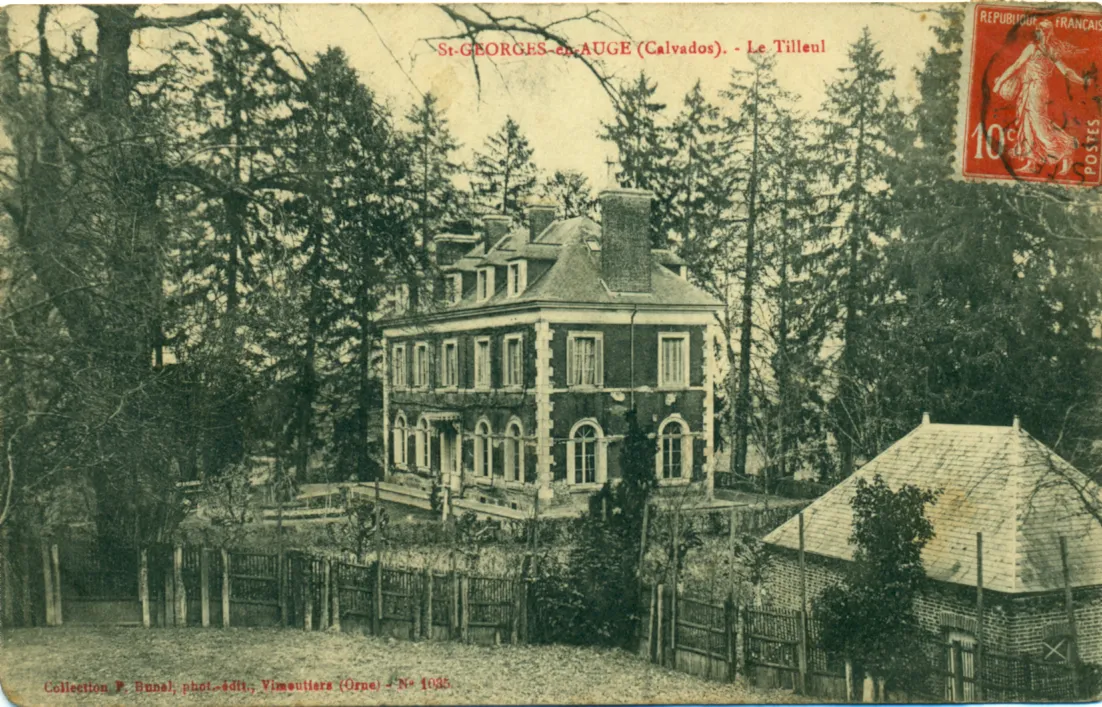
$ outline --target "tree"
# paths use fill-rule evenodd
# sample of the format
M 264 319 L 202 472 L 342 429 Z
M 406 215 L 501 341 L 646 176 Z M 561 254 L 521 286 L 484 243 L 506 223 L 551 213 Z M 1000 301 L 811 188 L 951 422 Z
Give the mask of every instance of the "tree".
M 934 536 L 933 526 L 925 514 L 925 507 L 936 503 L 937 493 L 906 483 L 894 492 L 878 474 L 870 484 L 864 479 L 857 479 L 853 501 L 853 530 L 849 541 L 855 546 L 854 558 L 847 568 L 847 576 L 843 584 L 831 586 L 816 601 L 816 611 L 822 622 L 821 643 L 826 650 L 854 661 L 855 668 L 884 680 L 887 688 L 907 690 L 926 675 L 920 630 L 914 608 L 914 599 L 926 577 L 921 555 L 923 548 Z
M 518 124 L 508 116 L 499 131 L 487 137 L 482 152 L 475 153 L 471 177 L 472 190 L 478 207 L 486 214 L 499 214 L 518 217 L 522 215 L 525 200 L 534 193 L 538 180 L 536 168 L 532 161 L 533 151 Z
M 869 458 L 876 453 L 879 440 L 869 432 L 876 419 L 875 406 L 868 404 L 869 376 L 874 374 L 868 364 L 867 347 L 875 335 L 869 325 L 869 311 L 886 297 L 880 243 L 886 241 L 892 228 L 891 192 L 888 186 L 889 173 L 895 167 L 895 130 L 904 123 L 896 98 L 887 91 L 895 72 L 884 65 L 882 53 L 866 29 L 848 51 L 849 63 L 841 69 L 839 78 L 827 85 L 827 94 L 818 123 L 821 135 L 818 152 L 833 194 L 826 208 L 826 217 L 837 235 L 823 248 L 817 269 L 819 289 L 824 299 L 835 302 L 831 316 L 835 323 L 830 335 L 838 340 L 838 355 L 833 367 L 836 389 L 830 405 L 830 423 L 840 451 L 840 472 L 844 477 L 852 473 L 857 451 Z
M 418 225 L 421 244 L 427 244 L 436 233 L 443 231 L 446 224 L 458 218 L 460 214 L 460 195 L 453 182 L 461 167 L 454 159 L 454 153 L 461 147 L 452 134 L 447 119 L 434 93 L 425 93 L 421 102 L 407 113 L 406 118 L 411 127 L 405 135 L 405 148 L 408 152 L 409 172 L 409 191 L 416 204 Z
M 728 374 L 737 385 L 734 391 L 733 421 L 734 442 L 731 459 L 731 470 L 734 475 L 745 476 L 752 410 L 751 383 L 755 312 L 755 301 L 760 285 L 760 239 L 763 223 L 771 207 L 763 202 L 763 189 L 774 173 L 779 119 L 783 113 L 782 103 L 790 97 L 779 88 L 773 73 L 775 58 L 768 55 L 754 55 L 751 71 L 733 69 L 730 83 L 723 96 L 737 105 L 737 116 L 729 120 L 726 128 L 731 145 L 741 158 L 740 171 L 742 175 L 740 213 L 744 214 L 742 236 L 742 275 L 739 323 L 738 375 Z
M 653 247 L 666 247 L 671 228 L 670 207 L 671 189 L 670 160 L 673 154 L 667 129 L 662 123 L 662 115 L 667 105 L 654 100 L 658 86 L 641 71 L 636 80 L 620 87 L 616 115 L 612 123 L 603 123 L 599 137 L 615 144 L 619 157 L 616 175 L 617 183 L 624 187 L 649 190 L 655 193 L 656 200 L 651 209 L 651 234 Z
M 540 598 L 541 603 L 551 603 L 559 621 L 551 638 L 572 643 L 591 644 L 595 641 L 605 645 L 624 647 L 633 645 L 638 628 L 641 608 L 639 581 L 644 511 L 657 484 L 654 472 L 655 443 L 632 409 L 626 415 L 627 426 L 621 449 L 622 481 L 615 486 L 608 484 L 590 498 L 589 508 L 577 524 L 577 539 L 565 564 L 545 561 L 539 565 L 545 582 L 538 583 L 547 595 Z
M 567 219 L 582 216 L 594 216 L 596 203 L 587 177 L 581 172 L 574 170 L 556 170 L 553 175 L 544 181 L 541 188 L 541 194 L 542 198 L 556 205 L 559 217 Z

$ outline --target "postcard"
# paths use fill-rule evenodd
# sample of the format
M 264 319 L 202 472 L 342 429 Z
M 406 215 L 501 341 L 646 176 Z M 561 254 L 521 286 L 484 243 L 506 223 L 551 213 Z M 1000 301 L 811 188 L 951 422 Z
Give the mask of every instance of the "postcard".
M 984 2 L 969 3 L 40 5 L 0 9 L 0 687 L 11 704 L 402 704 L 1065 703 L 1102 697 L 1102 88 L 1102 10 L 1099 5 Z

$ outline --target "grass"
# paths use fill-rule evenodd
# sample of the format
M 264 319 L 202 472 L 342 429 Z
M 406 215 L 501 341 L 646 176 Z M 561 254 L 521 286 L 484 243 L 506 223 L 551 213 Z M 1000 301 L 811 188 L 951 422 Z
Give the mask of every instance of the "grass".
M 357 635 L 275 629 L 155 629 L 74 626 L 48 629 L 16 629 L 5 632 L 0 650 L 0 681 L 9 700 L 20 705 L 71 703 L 176 703 L 183 698 L 190 704 L 556 704 L 791 702 L 797 699 L 787 692 L 758 690 L 739 683 L 711 682 L 656 666 L 623 651 L 557 646 L 515 646 L 485 647 L 443 642 L 408 643 Z M 308 680 L 332 684 L 332 691 L 266 692 L 263 680 L 290 682 Z M 45 686 L 63 682 L 106 684 L 108 695 L 47 693 Z M 191 681 L 219 686 L 225 681 L 243 681 L 246 692 L 193 692 L 184 697 L 182 687 Z M 171 680 L 177 694 L 135 693 L 135 681 L 164 684 Z M 341 691 L 341 680 L 348 678 L 367 684 L 378 682 L 378 690 Z M 446 679 L 447 687 L 424 689 L 420 679 Z M 125 693 L 115 693 L 115 681 L 123 682 Z M 413 685 L 399 689 L 402 677 Z

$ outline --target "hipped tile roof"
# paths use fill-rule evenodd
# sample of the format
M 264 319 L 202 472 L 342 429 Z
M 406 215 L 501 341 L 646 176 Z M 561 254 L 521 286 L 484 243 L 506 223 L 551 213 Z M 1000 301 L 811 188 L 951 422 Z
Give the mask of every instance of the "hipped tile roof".
M 605 285 L 601 277 L 601 251 L 590 248 L 588 242 L 600 242 L 601 227 L 585 216 L 553 222 L 532 242 L 526 242 L 527 230 L 517 230 L 502 238 L 487 251 L 480 245 L 462 257 L 454 267 L 461 270 L 473 270 L 486 265 L 501 265 L 519 258 L 555 261 L 547 271 L 528 282 L 525 291 L 518 296 L 508 298 L 502 290 L 485 301 L 476 301 L 471 291 L 464 293 L 463 301 L 448 310 L 461 311 L 508 303 L 538 302 L 553 302 L 586 304 L 641 303 L 660 305 L 717 307 L 721 304 L 702 289 L 673 273 L 666 265 L 680 266 L 684 262 L 676 255 L 664 250 L 652 250 L 652 291 L 647 293 L 613 293 Z
M 1070 584 L 1075 587 L 1102 585 L 1102 521 L 1087 511 L 1088 507 L 1102 508 L 1102 489 L 1023 430 L 1013 427 L 935 424 L 925 422 L 805 509 L 805 549 L 808 553 L 852 561 L 855 549 L 850 540 L 853 520 L 852 505 L 858 478 L 871 482 L 877 474 L 894 490 L 906 483 L 940 492 L 937 503 L 925 509 L 936 533 L 921 555 L 928 578 L 968 586 L 976 586 L 976 533 L 982 531 L 984 588 L 1011 594 L 1047 592 L 1064 588 L 1059 537 L 1067 538 Z M 798 519 L 794 517 L 765 537 L 765 543 L 792 549 L 799 548 Z

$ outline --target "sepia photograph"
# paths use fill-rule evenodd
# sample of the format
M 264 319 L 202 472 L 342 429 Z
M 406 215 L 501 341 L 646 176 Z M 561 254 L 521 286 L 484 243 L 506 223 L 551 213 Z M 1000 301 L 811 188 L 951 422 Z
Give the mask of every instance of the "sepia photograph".
M 1084 703 L 1102 698 L 1102 4 L 878 3 L 15 5 L 0 8 L 0 691 L 13 705 L 524 705 L 866 703 Z

